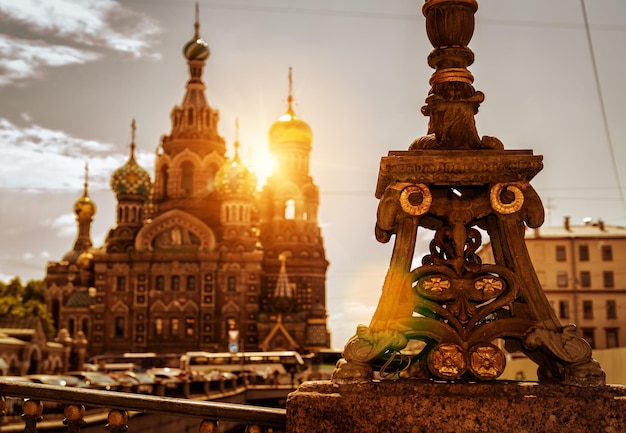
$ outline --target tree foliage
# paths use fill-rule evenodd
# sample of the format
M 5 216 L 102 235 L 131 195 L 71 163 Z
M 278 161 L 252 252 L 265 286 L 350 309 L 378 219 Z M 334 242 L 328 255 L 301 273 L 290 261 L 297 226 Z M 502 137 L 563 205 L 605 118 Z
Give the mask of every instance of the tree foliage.
M 30 280 L 24 286 L 19 277 L 15 277 L 7 283 L 0 282 L 0 317 L 37 317 L 41 320 L 43 328 L 48 340 L 52 340 L 56 334 L 52 318 L 46 307 L 44 299 L 44 293 L 45 285 L 43 280 Z

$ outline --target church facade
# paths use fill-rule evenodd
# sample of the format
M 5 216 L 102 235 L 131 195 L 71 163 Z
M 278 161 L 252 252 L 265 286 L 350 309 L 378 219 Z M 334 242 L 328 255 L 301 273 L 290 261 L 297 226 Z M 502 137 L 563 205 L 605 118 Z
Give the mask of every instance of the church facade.
M 171 132 L 162 138 L 156 157 L 153 179 L 135 160 L 134 123 L 129 160 L 112 174 L 111 187 L 117 198 L 117 217 L 102 246 L 94 247 L 89 231 L 97 208 L 88 195 L 88 180 L 86 175 L 84 193 L 74 205 L 78 234 L 73 248 L 59 261 L 48 263 L 46 278 L 46 302 L 58 329 L 67 329 L 71 336 L 87 337 L 89 355 L 126 352 L 154 352 L 287 350 L 312 351 L 330 346 L 326 309 L 326 260 L 322 234 L 317 219 L 319 191 L 308 171 L 313 131 L 293 110 L 290 71 L 287 110 L 269 129 L 269 148 L 275 163 L 272 173 L 259 192 L 256 177 L 238 156 L 239 142 L 235 139 L 233 156 L 228 158 L 225 140 L 218 134 L 219 112 L 208 104 L 202 72 L 211 51 L 201 38 L 196 18 L 194 38 L 182 49 L 190 70 L 184 97 L 171 111 Z

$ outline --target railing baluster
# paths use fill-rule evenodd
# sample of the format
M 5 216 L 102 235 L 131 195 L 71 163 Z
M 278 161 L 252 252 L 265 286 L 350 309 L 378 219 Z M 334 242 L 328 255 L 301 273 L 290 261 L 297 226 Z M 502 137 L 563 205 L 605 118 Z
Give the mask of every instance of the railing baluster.
M 107 423 L 104 427 L 112 433 L 124 433 L 129 429 L 127 424 L 128 420 L 128 413 L 124 410 L 114 409 L 109 412 L 107 419 Z
M 203 420 L 200 425 L 199 429 L 199 433 L 218 433 L 219 431 L 219 426 L 218 421 L 210 420 Z
M 263 427 L 258 425 L 248 425 L 246 428 L 245 433 L 265 433 L 266 431 L 267 430 Z
M 285 431 L 287 410 L 213 401 L 202 401 L 170 397 L 164 397 L 78 388 L 72 388 L 23 382 L 4 381 L 0 376 L 0 412 L 2 408 L 2 396 L 6 397 L 4 411 L 9 415 L 13 414 L 12 405 L 24 397 L 32 398 L 22 405 L 24 423 L 27 423 L 25 433 L 36 433 L 37 429 L 47 428 L 51 425 L 62 426 L 61 419 L 46 420 L 41 424 L 42 405 L 39 401 L 65 403 L 65 424 L 69 433 L 79 433 L 86 428 L 81 421 L 92 422 L 106 414 L 108 420 L 107 429 L 112 433 L 126 433 L 128 418 L 127 411 L 131 410 L 135 412 L 194 417 L 199 420 L 204 420 L 199 433 L 217 433 L 217 419 L 222 423 L 256 426 L 264 426 L 266 432 Z M 109 411 L 95 417 L 90 417 L 83 413 L 82 405 L 89 407 L 107 408 Z M 22 424 L 12 422 L 6 432 L 24 432 Z M 213 389 L 212 393 L 220 392 Z M 1 431 L 5 432 L 4 424 Z M 262 430 L 248 430 L 253 432 Z
M 23 412 L 22 417 L 24 421 L 25 425 L 24 429 L 24 433 L 37 433 L 37 423 L 43 420 L 41 415 L 43 410 L 43 405 L 40 400 L 32 399 L 26 399 L 23 404 L 22 407 Z
M 63 424 L 68 426 L 67 433 L 79 433 L 82 426 L 86 424 L 84 420 L 85 412 L 85 407 L 82 405 L 67 405 L 64 410 L 64 417 Z

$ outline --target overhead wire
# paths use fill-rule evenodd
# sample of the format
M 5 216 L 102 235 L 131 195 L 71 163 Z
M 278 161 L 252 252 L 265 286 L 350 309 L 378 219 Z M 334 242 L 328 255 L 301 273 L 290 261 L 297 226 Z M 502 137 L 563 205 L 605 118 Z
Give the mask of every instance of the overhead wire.
M 590 56 L 593 69 L 595 84 L 599 101 L 604 130 L 608 146 L 612 168 L 617 185 L 622 205 L 626 212 L 626 196 L 625 196 L 620 177 L 614 147 L 611 136 L 606 109 L 600 81 L 598 69 L 591 34 L 588 17 L 585 5 L 585 0 L 580 0 L 585 29 L 586 33 Z

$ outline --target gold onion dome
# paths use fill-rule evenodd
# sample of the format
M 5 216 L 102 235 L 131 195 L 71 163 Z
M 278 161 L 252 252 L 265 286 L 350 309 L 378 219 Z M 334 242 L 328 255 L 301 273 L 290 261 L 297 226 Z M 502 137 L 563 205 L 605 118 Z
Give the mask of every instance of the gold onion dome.
M 76 262 L 77 266 L 82 269 L 87 269 L 91 267 L 91 264 L 93 260 L 93 255 L 90 251 L 86 251 L 82 253 L 77 257 Z
M 85 172 L 84 191 L 82 197 L 77 200 L 74 205 L 74 213 L 79 219 L 86 218 L 91 218 L 95 215 L 96 211 L 96 205 L 91 199 L 88 194 L 88 167 L 89 166 L 85 165 Z
M 310 144 L 312 141 L 312 131 L 309 125 L 303 120 L 295 116 L 290 104 L 287 112 L 271 125 L 269 132 L 269 139 L 271 144 L 279 144 L 292 142 L 306 144 Z
M 89 218 L 93 217 L 96 212 L 96 207 L 94 202 L 85 194 L 81 198 L 76 201 L 74 205 L 74 211 L 75 215 L 79 218 Z
M 210 50 L 207 43 L 202 39 L 200 38 L 199 33 L 198 6 L 196 3 L 196 20 L 194 24 L 195 31 L 193 39 L 186 44 L 183 49 L 183 54 L 187 60 L 206 60 L 210 54 Z
M 272 145 L 287 143 L 297 143 L 311 145 L 313 135 L 312 130 L 307 122 L 297 117 L 294 112 L 292 105 L 293 100 L 292 91 L 292 69 L 290 66 L 289 71 L 289 84 L 288 107 L 286 113 L 273 123 L 269 130 L 269 140 Z
M 235 141 L 235 153 L 233 158 L 228 160 L 221 166 L 216 175 L 216 185 L 220 193 L 225 194 L 251 194 L 255 191 L 257 183 L 257 178 L 253 171 L 242 162 L 238 154 L 239 143 L 237 139 Z
M 139 195 L 148 200 L 151 188 L 151 181 L 148 172 L 137 163 L 134 156 L 135 142 L 134 144 L 135 126 L 135 122 L 133 119 L 132 126 L 132 135 L 130 156 L 127 162 L 113 173 L 110 184 L 113 191 L 118 198 L 124 195 Z

